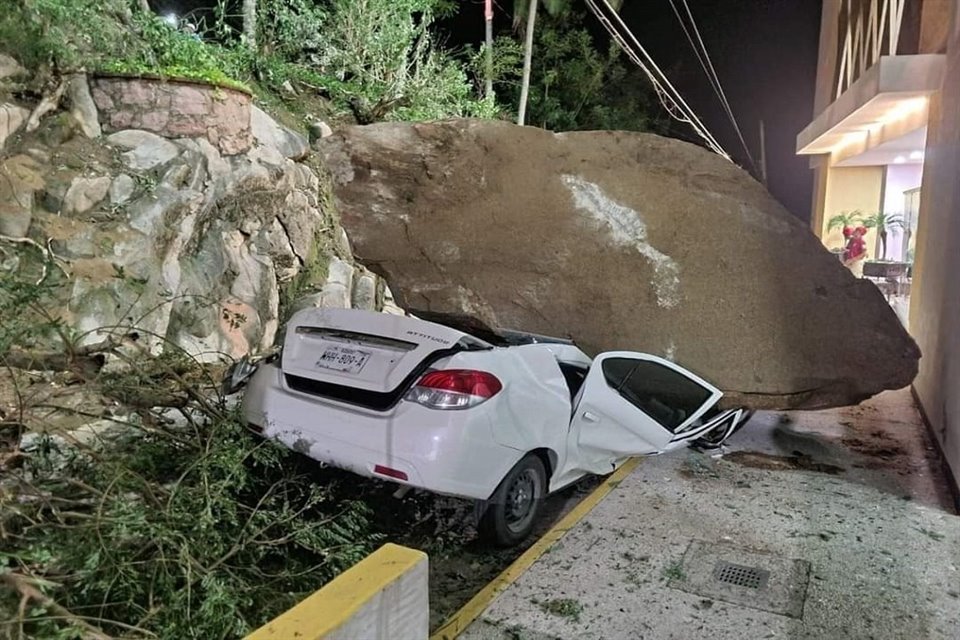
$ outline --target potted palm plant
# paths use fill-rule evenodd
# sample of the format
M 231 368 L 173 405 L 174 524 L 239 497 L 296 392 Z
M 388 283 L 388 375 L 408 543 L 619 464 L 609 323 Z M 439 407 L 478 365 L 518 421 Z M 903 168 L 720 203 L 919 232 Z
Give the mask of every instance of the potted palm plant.
M 888 213 L 879 211 L 864 218 L 862 223 L 865 227 L 875 229 L 877 234 L 875 253 L 878 258 L 865 264 L 864 274 L 871 276 L 889 278 L 904 275 L 906 271 L 906 263 L 886 261 L 888 232 L 894 229 L 904 229 L 904 220 L 902 215 L 895 213 Z
M 879 211 L 862 219 L 862 224 L 868 228 L 875 228 L 877 232 L 877 244 L 875 254 L 879 256 L 880 261 L 886 261 L 887 242 L 888 231 L 895 229 L 904 229 L 904 220 L 902 215 L 894 213 L 888 213 Z

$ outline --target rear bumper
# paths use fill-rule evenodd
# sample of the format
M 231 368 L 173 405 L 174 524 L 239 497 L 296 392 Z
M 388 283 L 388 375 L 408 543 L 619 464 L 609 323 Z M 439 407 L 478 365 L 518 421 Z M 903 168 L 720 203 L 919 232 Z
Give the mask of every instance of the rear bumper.
M 442 494 L 477 499 L 487 499 L 507 472 L 522 457 L 523 452 L 494 442 L 489 414 L 485 405 L 464 411 L 437 411 L 403 400 L 386 413 L 347 406 L 288 389 L 283 383 L 279 367 L 272 363 L 261 366 L 251 379 L 244 393 L 243 408 L 247 421 L 263 429 L 264 434 L 313 459 L 363 476 L 388 480 Z M 406 480 L 386 476 L 375 472 L 377 464 L 406 474 Z

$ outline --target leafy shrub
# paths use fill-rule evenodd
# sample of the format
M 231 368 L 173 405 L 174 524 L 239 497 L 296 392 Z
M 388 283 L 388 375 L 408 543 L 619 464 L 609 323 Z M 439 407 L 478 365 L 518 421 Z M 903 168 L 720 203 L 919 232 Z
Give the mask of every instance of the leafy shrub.
M 324 24 L 324 40 L 321 47 L 305 47 L 295 55 L 295 59 L 334 81 L 325 83 L 335 98 L 352 105 L 362 119 L 376 120 L 383 119 L 417 120 L 461 116 L 491 116 L 493 106 L 476 97 L 463 63 L 454 59 L 436 44 L 431 29 L 437 17 L 449 13 L 454 6 L 444 0 L 331 0 Z
M 64 468 L 49 459 L 65 453 L 54 446 L 41 449 L 28 459 L 18 501 L 1 499 L 5 537 L 0 558 L 0 570 L 13 572 L 34 584 L 46 585 L 45 592 L 66 610 L 94 618 L 106 632 L 121 633 L 131 625 L 167 639 L 239 637 L 284 610 L 368 553 L 377 539 L 368 532 L 368 509 L 363 503 L 340 499 L 338 486 L 314 483 L 286 450 L 250 435 L 235 412 L 196 421 L 185 431 L 161 428 L 135 431 L 125 443 L 115 440 L 107 447 L 75 449 Z M 50 608 L 41 606 L 30 613 L 26 625 L 41 637 L 64 625 Z M 12 597 L 0 609 L 16 610 Z
M 84 69 L 112 73 L 151 74 L 210 82 L 245 88 L 223 71 L 222 48 L 204 42 L 178 30 L 155 15 L 132 9 L 129 3 L 121 0 L 12 0 L 12 6 L 0 13 L 0 41 L 28 67 L 64 72 Z
M 583 15 L 570 14 L 562 17 L 542 16 L 536 29 L 527 116 L 527 123 L 556 131 L 583 130 L 622 130 L 657 131 L 664 126 L 649 115 L 656 112 L 656 100 L 648 81 L 635 66 L 625 64 L 623 55 L 613 42 L 606 50 L 599 49 L 594 38 L 583 25 Z M 522 52 L 508 43 L 501 44 L 496 44 L 501 48 L 495 84 L 498 96 L 511 101 L 515 109 L 519 102 L 519 68 L 522 64 Z

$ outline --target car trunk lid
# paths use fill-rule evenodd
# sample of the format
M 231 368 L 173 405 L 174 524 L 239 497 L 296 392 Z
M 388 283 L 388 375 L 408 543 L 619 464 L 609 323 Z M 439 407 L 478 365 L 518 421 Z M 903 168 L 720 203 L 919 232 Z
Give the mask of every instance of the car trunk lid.
M 419 377 L 433 361 L 460 350 L 491 348 L 488 344 L 461 331 L 415 318 L 357 310 L 331 309 L 306 309 L 295 314 L 288 323 L 283 346 L 282 370 L 290 387 L 296 390 L 376 408 L 391 406 L 415 378 Z

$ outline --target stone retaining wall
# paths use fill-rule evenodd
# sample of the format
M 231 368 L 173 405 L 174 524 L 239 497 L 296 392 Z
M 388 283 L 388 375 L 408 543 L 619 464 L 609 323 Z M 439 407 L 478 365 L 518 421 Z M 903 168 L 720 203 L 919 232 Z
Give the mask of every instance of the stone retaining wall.
M 224 155 L 235 155 L 249 150 L 252 143 L 250 120 L 251 96 L 241 91 L 197 83 L 125 77 L 99 77 L 91 79 L 93 99 L 99 111 L 100 122 L 106 133 L 127 129 L 146 130 L 170 138 L 206 137 Z

